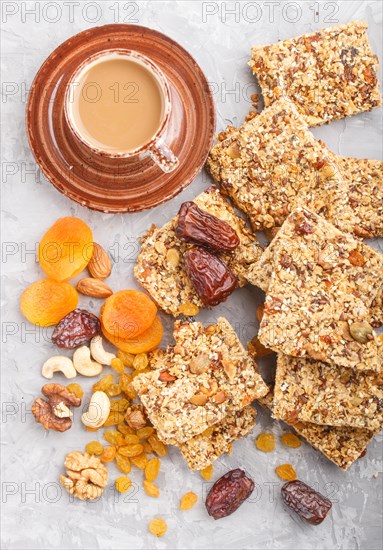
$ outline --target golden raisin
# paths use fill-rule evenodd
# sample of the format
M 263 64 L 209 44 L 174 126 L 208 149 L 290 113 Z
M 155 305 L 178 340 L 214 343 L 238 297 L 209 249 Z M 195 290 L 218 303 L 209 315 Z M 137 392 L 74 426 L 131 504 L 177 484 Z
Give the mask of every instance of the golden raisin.
M 119 449 L 119 453 L 124 456 L 129 457 L 127 458 L 135 457 L 143 453 L 143 446 L 140 444 L 135 444 L 131 445 L 125 445 L 120 447 Z
M 198 306 L 195 305 L 190 303 L 184 303 L 183 305 L 182 303 L 179 309 L 180 313 L 181 313 L 186 316 L 194 316 L 198 314 L 199 313 L 199 309 Z
M 129 458 L 124 456 L 117 453 L 115 458 L 117 467 L 122 473 L 126 474 L 130 473 L 131 469 L 131 463 Z
M 113 430 L 109 430 L 104 432 L 104 436 L 103 436 L 106 441 L 112 445 L 115 445 L 120 446 L 125 444 L 125 442 L 124 435 L 117 431 Z
M 104 450 L 104 448 L 102 444 L 97 441 L 91 441 L 86 445 L 85 450 L 88 453 L 92 455 L 96 455 L 98 456 L 103 454 Z
M 134 432 L 134 430 L 124 422 L 122 423 L 121 423 L 117 426 L 117 430 L 121 433 L 125 435 L 128 434 L 133 434 Z
M 149 442 L 152 447 L 153 451 L 159 456 L 162 457 L 166 456 L 167 452 L 167 447 L 163 442 L 159 440 L 156 434 L 152 434 L 148 439 Z
M 119 384 L 112 384 L 107 388 L 105 393 L 110 397 L 115 397 L 121 394 L 121 388 Z
M 151 458 L 147 463 L 145 467 L 145 476 L 146 480 L 151 482 L 155 480 L 159 472 L 160 466 L 160 460 L 157 458 Z
M 193 507 L 196 503 L 198 499 L 197 495 L 193 492 L 187 492 L 182 498 L 180 504 L 180 510 L 187 510 Z
M 111 411 L 107 419 L 103 425 L 105 427 L 109 427 L 114 426 L 120 424 L 124 421 L 124 414 L 116 411 Z
M 148 459 L 145 453 L 140 454 L 140 455 L 133 457 L 130 458 L 132 464 L 141 470 L 144 470 L 148 462 Z
M 141 444 L 143 445 L 144 451 L 146 454 L 150 454 L 153 453 L 153 449 L 151 445 L 148 441 L 144 440 Z
M 131 480 L 126 476 L 119 476 L 115 481 L 115 486 L 117 491 L 121 493 L 127 492 L 131 486 L 132 484 Z
M 126 434 L 124 438 L 124 445 L 130 445 L 137 444 L 139 443 L 139 439 L 137 435 L 133 433 L 129 434 Z
M 99 428 L 94 428 L 87 426 L 85 426 L 86 431 L 93 432 L 95 432 L 99 430 Z
M 263 433 L 258 436 L 255 443 L 257 448 L 258 449 L 264 452 L 270 452 L 274 450 L 275 446 L 274 435 L 269 433 Z
M 123 398 L 113 401 L 111 401 L 111 411 L 121 412 L 122 413 L 126 411 L 130 404 L 130 403 L 127 399 Z
M 148 357 L 146 353 L 141 353 L 137 355 L 136 355 L 133 361 L 133 368 L 138 371 L 142 371 L 147 367 L 149 362 Z
M 295 470 L 291 464 L 283 464 L 274 469 L 277 474 L 282 480 L 291 481 L 295 480 L 297 478 L 297 474 Z
M 112 446 L 109 446 L 105 448 L 104 451 L 100 457 L 101 462 L 105 463 L 113 461 L 116 455 L 116 447 Z
M 128 389 L 132 381 L 132 376 L 126 372 L 119 377 L 119 381 L 118 382 L 123 392 L 127 393 L 128 391 Z
M 114 383 L 114 376 L 113 374 L 109 374 L 104 376 L 97 382 L 92 386 L 92 390 L 93 392 L 100 391 L 106 392 L 110 386 Z
M 123 374 L 124 372 L 124 364 L 122 360 L 119 358 L 117 357 L 111 360 L 111 367 L 119 374 Z
M 154 429 L 153 428 L 149 426 L 144 426 L 146 427 L 140 428 L 138 429 L 136 433 L 138 438 L 141 440 L 143 440 L 147 439 L 154 433 Z
M 158 488 L 155 483 L 145 480 L 144 479 L 143 484 L 144 488 L 147 495 L 150 496 L 155 497 L 159 497 L 160 493 Z
M 130 353 L 122 351 L 123 350 L 118 350 L 117 355 L 118 359 L 119 359 L 123 362 L 124 366 L 128 367 L 132 367 L 133 365 L 134 355 Z
M 81 399 L 83 397 L 84 393 L 84 392 L 80 385 L 76 383 L 72 383 L 67 386 L 68 391 L 72 393 Z
M 283 444 L 291 448 L 297 448 L 301 446 L 301 440 L 294 434 L 290 432 L 288 432 L 284 434 L 280 438 Z
M 166 523 L 163 519 L 159 518 L 155 518 L 150 522 L 149 526 L 149 530 L 154 536 L 161 537 L 165 534 L 168 528 Z
M 200 471 L 201 477 L 207 481 L 209 481 L 210 480 L 213 474 L 213 465 L 211 464 L 209 465 Z

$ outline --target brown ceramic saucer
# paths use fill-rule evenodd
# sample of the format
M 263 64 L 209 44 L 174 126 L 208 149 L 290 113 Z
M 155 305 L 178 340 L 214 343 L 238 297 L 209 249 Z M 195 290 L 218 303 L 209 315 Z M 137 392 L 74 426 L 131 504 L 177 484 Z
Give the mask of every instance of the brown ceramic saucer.
M 65 41 L 46 60 L 37 74 L 32 85 L 27 106 L 26 123 L 30 145 L 36 160 L 48 180 L 61 192 L 76 202 L 95 210 L 112 213 L 138 211 L 154 207 L 170 199 L 190 184 L 203 165 L 211 147 L 215 129 L 215 112 L 213 100 L 204 74 L 194 59 L 178 44 L 168 37 L 152 29 L 134 25 L 112 24 L 84 31 Z M 100 156 L 84 146 L 70 131 L 65 118 L 63 105 L 65 86 L 76 67 L 89 56 L 103 49 L 114 49 L 120 47 L 135 50 L 150 58 L 163 72 L 170 86 L 172 109 L 170 120 L 164 139 L 179 159 L 180 163 L 176 170 L 170 173 L 163 173 L 150 158 L 112 159 Z

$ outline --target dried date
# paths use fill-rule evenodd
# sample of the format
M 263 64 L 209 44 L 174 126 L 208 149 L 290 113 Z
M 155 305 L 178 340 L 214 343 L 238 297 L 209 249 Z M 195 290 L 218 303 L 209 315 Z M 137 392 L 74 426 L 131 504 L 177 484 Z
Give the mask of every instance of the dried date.
M 225 300 L 234 290 L 238 285 L 238 280 L 227 266 L 218 258 L 205 249 L 197 247 L 194 247 L 186 252 L 184 256 L 185 266 L 185 270 L 202 302 L 206 305 L 214 306 Z
M 201 209 L 193 202 L 184 202 L 181 206 L 178 216 L 178 221 L 175 231 L 178 238 L 183 241 L 200 245 L 208 248 L 217 252 L 233 251 L 240 243 L 237 233 L 228 223 Z
M 248 477 L 242 469 L 233 469 L 216 481 L 210 490 L 205 503 L 209 515 L 215 519 L 219 519 L 227 516 L 235 512 L 240 505 L 250 496 L 254 488 L 254 481 Z
M 56 344 L 58 347 L 66 349 L 71 349 L 81 345 L 93 338 L 96 335 L 100 333 L 101 327 L 99 319 L 93 314 L 83 309 L 75 309 L 63 318 L 56 326 L 52 335 L 52 342 Z
M 304 483 L 298 480 L 285 483 L 281 491 L 282 498 L 286 505 L 300 516 L 304 520 L 313 525 L 318 525 L 325 519 L 332 506 L 331 501 Z

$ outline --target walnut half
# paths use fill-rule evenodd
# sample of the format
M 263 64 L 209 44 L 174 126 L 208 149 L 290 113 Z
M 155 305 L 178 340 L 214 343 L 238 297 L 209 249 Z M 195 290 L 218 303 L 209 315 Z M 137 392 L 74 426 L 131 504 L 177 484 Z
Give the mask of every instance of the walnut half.
M 93 500 L 101 496 L 107 483 L 108 473 L 106 466 L 102 463 L 98 457 L 77 451 L 66 454 L 64 465 L 66 469 L 66 475 L 61 475 L 59 479 L 61 485 L 66 489 L 68 493 L 81 500 Z
M 70 429 L 72 425 L 71 412 L 68 407 L 73 406 L 78 408 L 81 404 L 81 399 L 71 392 L 64 386 L 52 383 L 44 385 L 41 391 L 47 399 L 37 398 L 32 405 L 32 412 L 37 422 L 42 424 L 46 430 L 53 429 L 51 430 L 62 432 Z

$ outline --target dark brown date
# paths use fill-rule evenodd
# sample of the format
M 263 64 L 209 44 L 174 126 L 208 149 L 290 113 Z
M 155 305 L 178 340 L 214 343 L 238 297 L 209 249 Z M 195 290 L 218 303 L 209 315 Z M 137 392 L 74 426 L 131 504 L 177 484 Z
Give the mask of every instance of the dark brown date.
M 332 506 L 331 501 L 304 483 L 298 480 L 290 481 L 283 485 L 281 492 L 282 498 L 286 505 L 299 515 L 304 520 L 313 525 L 318 525 L 325 519 Z
M 93 314 L 83 309 L 75 309 L 75 310 L 66 315 L 56 326 L 52 335 L 52 342 L 56 344 L 59 348 L 71 349 L 81 345 L 93 338 L 96 335 L 100 333 L 101 327 L 99 319 Z
M 184 256 L 185 266 L 185 270 L 202 302 L 206 305 L 214 306 L 225 300 L 234 290 L 238 285 L 238 280 L 227 266 L 218 258 L 205 249 L 196 247 L 186 251 Z
M 228 223 L 201 209 L 193 202 L 184 202 L 181 206 L 178 216 L 178 221 L 175 231 L 177 237 L 181 240 L 207 247 L 216 252 L 233 251 L 240 243 L 237 233 L 234 230 Z
M 235 512 L 240 505 L 250 496 L 254 488 L 254 481 L 248 477 L 242 469 L 233 469 L 216 481 L 210 490 L 205 503 L 209 515 L 215 519 L 219 519 L 227 516 Z

